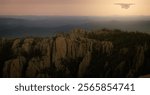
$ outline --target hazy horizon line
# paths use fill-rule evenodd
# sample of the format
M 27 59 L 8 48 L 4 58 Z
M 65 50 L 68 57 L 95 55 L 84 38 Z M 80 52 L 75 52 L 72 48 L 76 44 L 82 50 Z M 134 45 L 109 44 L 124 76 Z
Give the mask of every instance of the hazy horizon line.
M 54 16 L 59 17 L 136 17 L 134 16 L 139 17 L 150 17 L 150 15 L 105 15 L 107 16 L 101 15 L 103 16 L 97 15 L 0 15 L 0 17 L 3 16 L 38 16 L 36 17 L 41 16 L 45 17 L 43 16 L 50 17 Z

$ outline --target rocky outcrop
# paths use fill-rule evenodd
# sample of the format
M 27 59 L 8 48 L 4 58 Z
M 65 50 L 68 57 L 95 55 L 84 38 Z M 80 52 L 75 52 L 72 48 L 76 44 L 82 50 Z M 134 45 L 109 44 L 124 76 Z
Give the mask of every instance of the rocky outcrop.
M 17 58 L 6 61 L 4 67 L 3 72 L 3 76 L 6 77 L 23 77 L 22 72 L 23 74 L 24 67 L 26 63 L 26 59 L 24 57 L 20 56 L 21 57 L 17 57 Z
M 57 34 L 56 36 L 49 38 L 35 38 L 31 37 L 27 38 L 7 40 L 1 39 L 0 46 L 1 67 L 2 69 L 1 73 L 3 77 L 138 77 L 142 75 L 150 73 L 150 67 L 148 67 L 149 59 L 149 54 L 150 48 L 149 43 L 150 37 L 147 33 L 147 38 L 145 38 L 145 34 L 138 34 L 130 35 L 133 33 L 126 33 L 118 32 L 116 33 L 110 30 L 107 32 L 103 31 L 99 32 L 100 31 L 94 32 L 87 32 L 86 30 L 78 29 L 66 34 Z M 133 37 L 136 35 L 137 36 L 134 40 Z M 140 43 L 136 42 L 140 39 Z M 123 43 L 127 41 L 129 43 Z M 130 42 L 127 40 L 131 39 Z M 5 53 L 8 51 L 8 54 Z M 124 38 L 124 36 L 128 36 Z M 144 37 L 141 36 L 144 35 Z
M 128 77 L 134 77 L 134 75 L 138 75 L 137 74 L 140 70 L 140 69 L 144 64 L 144 60 L 145 56 L 144 58 L 145 53 L 144 55 L 145 50 L 142 46 L 138 46 L 140 47 L 137 47 L 136 52 L 136 54 L 133 61 L 134 61 L 132 67 L 132 68 L 129 72 Z
M 23 47 L 22 49 L 21 46 L 22 44 L 21 39 L 18 38 L 14 40 L 11 48 L 12 51 L 14 56 L 20 56 L 21 54 L 20 55 L 21 52 L 21 48 L 23 51 Z
M 45 57 L 39 58 L 33 58 L 29 61 L 28 66 L 26 70 L 26 77 L 37 77 L 41 75 L 42 74 L 46 76 L 47 75 L 49 74 L 45 71 L 49 71 L 48 70 L 50 67 L 50 61 L 48 57 L 46 55 Z
M 104 54 L 110 55 L 112 53 L 113 47 L 113 43 L 109 41 L 99 41 L 97 42 L 96 42 L 94 46 L 95 50 L 100 52 Z
M 32 38 L 26 38 L 23 43 L 21 48 L 23 49 L 21 50 L 29 54 L 32 48 L 32 46 L 34 39 Z
M 88 72 L 89 66 L 92 64 L 90 64 L 92 59 L 92 55 L 89 51 L 83 59 L 79 66 L 78 75 L 78 77 L 82 77 L 86 76 L 87 70 Z
M 73 30 L 73 31 L 69 33 L 69 38 L 74 40 L 77 39 L 85 38 L 87 35 L 88 34 L 86 30 L 82 29 L 77 29 Z

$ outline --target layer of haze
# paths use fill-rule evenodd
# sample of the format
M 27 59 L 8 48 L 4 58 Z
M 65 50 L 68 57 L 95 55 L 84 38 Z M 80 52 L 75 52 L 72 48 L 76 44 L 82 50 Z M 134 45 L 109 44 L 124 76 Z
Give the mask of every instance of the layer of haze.
M 150 0 L 0 0 L 0 15 L 52 15 L 71 16 L 115 16 L 117 15 L 122 16 L 139 15 L 143 15 L 147 16 L 150 15 Z M 123 9 L 119 6 L 118 5 L 114 5 L 114 3 L 135 3 L 135 5 L 130 7 L 129 9 Z

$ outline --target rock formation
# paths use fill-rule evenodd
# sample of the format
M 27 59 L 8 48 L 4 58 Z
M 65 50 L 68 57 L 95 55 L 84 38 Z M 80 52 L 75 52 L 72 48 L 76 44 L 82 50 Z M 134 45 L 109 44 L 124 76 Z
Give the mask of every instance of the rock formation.
M 57 34 L 56 36 L 49 38 L 34 38 L 34 37 L 11 39 L 0 39 L 0 51 L 1 77 L 137 77 L 148 74 L 150 73 L 150 68 L 148 65 L 150 57 L 149 53 L 150 49 L 150 35 L 142 33 L 116 32 L 112 30 L 106 31 L 95 31 L 89 32 L 82 29 L 78 29 L 66 34 Z

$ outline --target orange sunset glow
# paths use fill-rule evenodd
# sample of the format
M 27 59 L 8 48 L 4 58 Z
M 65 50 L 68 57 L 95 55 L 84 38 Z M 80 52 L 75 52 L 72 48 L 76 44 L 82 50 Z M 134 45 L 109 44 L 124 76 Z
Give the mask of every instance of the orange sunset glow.
M 65 15 L 74 16 L 110 16 L 119 15 L 123 16 L 134 15 L 150 15 L 150 8 L 149 3 L 150 5 L 150 0 L 0 0 L 0 15 L 62 15 L 67 16 Z M 119 6 L 114 5 L 114 3 L 134 3 L 135 5 L 130 7 L 129 9 L 123 9 Z

